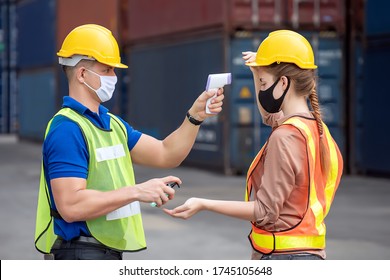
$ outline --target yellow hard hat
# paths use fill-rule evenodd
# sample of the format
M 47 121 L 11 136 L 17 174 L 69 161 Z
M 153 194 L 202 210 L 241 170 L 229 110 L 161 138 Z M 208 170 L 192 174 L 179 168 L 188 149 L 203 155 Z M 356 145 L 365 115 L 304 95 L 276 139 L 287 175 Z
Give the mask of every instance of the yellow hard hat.
M 249 66 L 267 66 L 275 63 L 293 63 L 303 69 L 316 69 L 317 67 L 314 63 L 314 54 L 310 44 L 301 34 L 288 30 L 279 30 L 270 33 L 267 38 L 264 39 L 258 48 L 255 61 L 247 63 L 245 64 Z
M 75 28 L 68 34 L 63 43 L 61 48 L 57 54 L 59 57 L 59 64 L 70 66 L 75 66 L 81 59 L 96 60 L 101 63 L 114 67 L 123 68 L 128 68 L 128 66 L 121 63 L 119 48 L 116 40 L 108 29 L 99 25 L 93 24 L 86 24 Z

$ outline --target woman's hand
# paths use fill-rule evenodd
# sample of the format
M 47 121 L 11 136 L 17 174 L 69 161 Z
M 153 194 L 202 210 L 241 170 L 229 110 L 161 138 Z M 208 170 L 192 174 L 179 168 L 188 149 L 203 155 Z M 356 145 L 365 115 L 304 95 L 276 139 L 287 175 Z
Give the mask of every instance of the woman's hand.
M 254 62 L 256 58 L 256 53 L 254 52 L 248 51 L 244 51 L 246 52 L 242 52 L 243 58 L 246 64 L 247 63 Z
M 204 210 L 204 200 L 199 198 L 189 198 L 183 205 L 179 206 L 172 210 L 167 209 L 163 209 L 164 212 L 169 215 L 175 218 L 188 219 L 199 212 L 199 211 Z

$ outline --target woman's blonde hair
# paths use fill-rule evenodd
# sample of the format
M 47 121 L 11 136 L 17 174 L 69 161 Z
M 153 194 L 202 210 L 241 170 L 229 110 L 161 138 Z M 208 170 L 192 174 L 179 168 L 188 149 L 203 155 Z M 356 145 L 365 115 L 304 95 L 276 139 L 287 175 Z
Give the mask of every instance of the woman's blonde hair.
M 288 77 L 290 80 L 295 82 L 293 84 L 295 92 L 299 95 L 305 96 L 309 98 L 310 103 L 313 110 L 313 114 L 317 124 L 318 130 L 320 137 L 320 156 L 322 171 L 327 175 L 330 167 L 330 162 L 329 155 L 326 148 L 325 137 L 323 137 L 324 131 L 321 113 L 316 89 L 317 79 L 316 73 L 314 69 L 302 69 L 294 64 L 290 63 L 273 63 L 272 65 L 264 67 L 266 71 L 272 75 L 277 78 L 284 76 Z

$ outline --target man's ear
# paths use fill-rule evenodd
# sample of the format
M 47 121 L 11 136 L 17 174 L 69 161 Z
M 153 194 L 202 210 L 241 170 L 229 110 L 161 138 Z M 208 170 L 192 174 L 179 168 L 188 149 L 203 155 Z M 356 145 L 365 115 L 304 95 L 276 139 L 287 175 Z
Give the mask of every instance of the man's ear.
M 85 68 L 83 67 L 77 67 L 75 70 L 75 76 L 76 80 L 80 83 L 84 83 Z

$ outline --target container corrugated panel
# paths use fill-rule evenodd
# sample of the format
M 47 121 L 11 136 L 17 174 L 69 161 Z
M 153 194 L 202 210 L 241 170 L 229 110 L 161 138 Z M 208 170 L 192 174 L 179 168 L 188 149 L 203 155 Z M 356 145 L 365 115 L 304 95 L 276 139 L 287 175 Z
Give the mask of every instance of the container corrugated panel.
M 390 135 L 386 121 L 388 118 L 388 105 L 390 102 L 390 96 L 387 87 L 382 85 L 379 81 L 388 81 L 388 72 L 383 70 L 379 65 L 388 65 L 390 62 L 390 37 L 381 40 L 366 41 L 363 51 L 364 60 L 363 77 L 362 116 L 363 114 L 361 129 L 359 133 L 361 138 L 361 146 L 356 152 L 361 154 L 361 163 L 360 170 L 368 173 L 385 174 L 390 175 L 390 149 L 387 149 Z
M 231 39 L 230 46 L 230 67 L 232 74 L 231 94 L 226 96 L 230 109 L 229 119 L 230 147 L 230 168 L 232 173 L 245 173 L 253 159 L 260 149 L 263 143 L 264 133 L 268 128 L 261 127 L 260 114 L 258 110 L 256 101 L 257 95 L 255 91 L 252 73 L 249 68 L 245 65 L 242 56 L 242 51 L 250 51 L 257 50 L 261 40 L 265 38 L 268 32 L 260 34 L 254 34 L 242 32 L 238 32 L 235 37 Z
M 373 0 L 365 1 L 364 14 L 364 32 L 365 36 L 371 37 L 386 36 L 390 36 L 390 19 L 389 15 L 390 7 L 390 1 Z
M 20 68 L 27 68 L 47 66 L 52 65 L 56 60 L 56 27 L 55 20 L 56 14 L 55 12 L 56 0 L 32 0 L 30 1 L 22 1 L 18 3 L 16 11 L 17 16 L 18 40 L 17 50 L 18 56 L 17 63 Z
M 337 144 L 340 150 L 340 151 L 344 158 L 344 161 L 346 161 L 345 154 L 346 156 L 346 141 L 344 128 L 339 126 L 328 125 L 328 128 L 333 138 Z
M 288 0 L 288 22 L 296 29 L 317 30 L 315 31 L 324 30 L 334 30 L 343 35 L 345 31 L 345 0 L 309 0 L 305 1 L 299 0 Z
M 56 87 L 55 70 L 52 68 L 46 68 L 32 71 L 20 72 L 18 81 L 19 93 L 19 108 L 20 112 L 19 117 L 19 133 L 20 137 L 36 140 L 43 140 L 46 126 L 48 122 L 57 110 L 56 105 Z
M 112 0 L 108 1 L 104 0 L 85 0 L 81 1 L 77 0 L 57 0 L 57 6 L 56 10 L 57 18 L 57 38 L 56 42 L 57 50 L 61 47 L 63 41 L 70 31 L 79 25 L 92 23 L 101 25 L 109 29 L 117 40 L 119 40 L 119 28 L 121 27 L 119 13 L 119 4 L 120 0 Z
M 336 33 L 320 33 L 319 40 L 319 45 L 314 47 L 316 63 L 318 67 L 318 73 L 320 77 L 329 78 L 339 78 L 344 75 L 343 70 L 344 66 L 343 53 L 343 47 L 342 38 L 338 37 Z
M 154 45 L 133 47 L 128 53 L 128 60 L 130 80 L 128 98 L 128 122 L 137 129 L 161 139 L 176 129 L 183 121 L 186 113 L 200 93 L 204 91 L 209 73 L 219 73 L 224 71 L 223 38 L 219 34 L 214 36 L 194 39 L 190 41 L 181 41 Z M 188 163 L 200 163 L 221 167 L 223 163 L 222 125 L 215 117 L 209 119 L 202 125 L 193 149 L 186 161 Z
M 230 150 L 230 171 L 234 173 L 244 174 L 248 169 L 251 163 L 255 157 L 267 140 L 272 130 L 270 126 L 265 126 L 257 127 L 260 129 L 256 129 L 252 126 L 232 126 L 230 130 L 231 143 L 229 148 Z
M 234 30 L 255 30 L 272 28 L 274 29 L 279 28 L 286 24 L 286 6 L 283 2 L 283 0 L 259 0 L 255 1 L 249 0 L 234 0 L 230 1 L 229 12 L 229 19 Z
M 185 0 L 128 0 L 127 10 L 128 28 L 128 41 L 135 42 L 153 37 L 162 37 L 167 35 L 216 28 L 227 30 L 229 32 L 239 30 L 261 30 L 285 26 L 285 6 L 282 0 L 260 0 L 256 1 L 246 0 L 199 0 L 195 1 Z
M 231 143 L 230 150 L 231 158 L 230 156 L 231 165 L 231 169 L 236 173 L 243 173 L 249 168 L 250 164 L 253 160 L 254 156 L 253 155 L 254 146 L 253 127 L 242 127 L 236 126 L 231 128 Z
M 151 0 L 147 1 L 141 0 L 128 0 L 128 17 L 129 41 L 135 41 L 150 37 L 159 36 L 197 29 L 203 29 L 217 25 L 221 25 L 224 21 L 224 15 L 225 1 L 221 0 L 216 0 L 212 1 L 206 0 L 191 1 L 173 0 Z
M 333 102 L 338 104 L 342 104 L 342 100 L 341 83 L 342 82 L 340 78 L 320 78 L 318 79 L 317 92 L 319 97 L 319 101 L 322 102 Z

